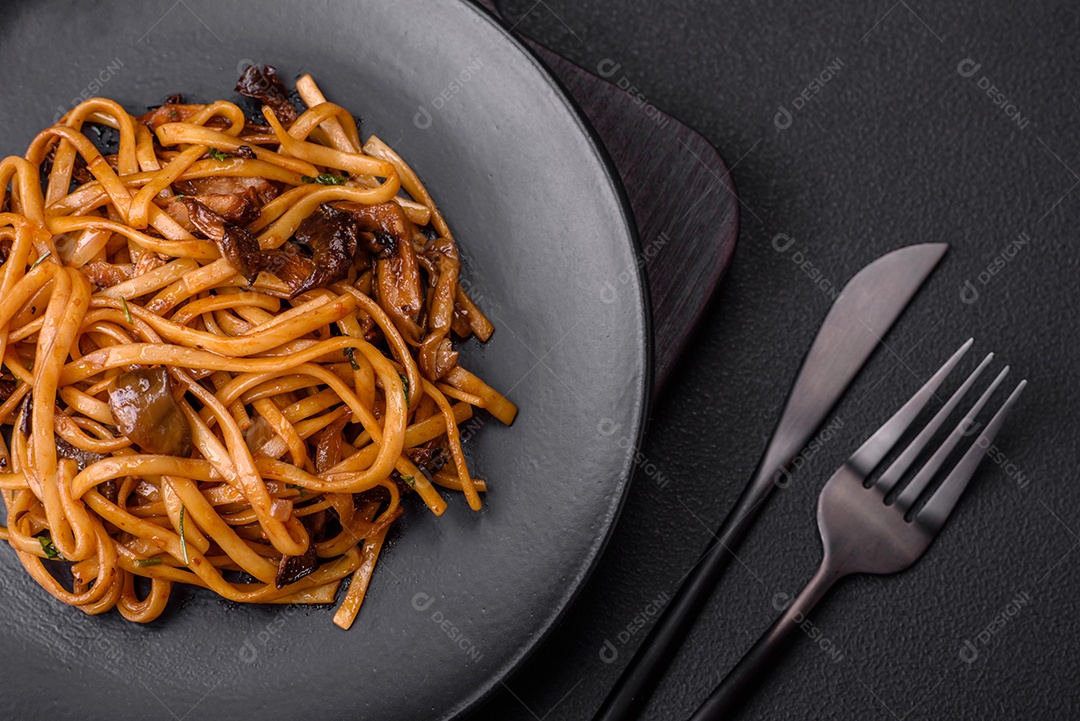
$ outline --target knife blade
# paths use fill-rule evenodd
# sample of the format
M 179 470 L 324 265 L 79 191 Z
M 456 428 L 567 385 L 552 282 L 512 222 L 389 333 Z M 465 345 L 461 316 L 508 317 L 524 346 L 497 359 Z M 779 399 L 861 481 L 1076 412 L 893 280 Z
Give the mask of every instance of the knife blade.
M 796 458 L 947 250 L 947 243 L 928 243 L 903 247 L 878 258 L 854 275 L 835 300 L 805 358 L 788 395 L 781 416 L 754 475 L 716 533 L 716 540 L 690 572 L 594 717 L 594 721 L 628 721 L 639 713 L 711 592 L 773 489 L 786 483 L 778 479 L 787 464 Z

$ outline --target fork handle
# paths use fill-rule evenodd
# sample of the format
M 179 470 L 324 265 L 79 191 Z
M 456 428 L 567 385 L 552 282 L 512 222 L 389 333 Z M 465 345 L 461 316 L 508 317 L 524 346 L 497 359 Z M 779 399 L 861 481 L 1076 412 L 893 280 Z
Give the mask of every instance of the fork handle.
M 717 721 L 729 719 L 752 693 L 763 678 L 774 669 L 779 657 L 791 642 L 801 634 L 801 626 L 806 620 L 807 616 L 832 586 L 843 574 L 830 569 L 827 558 L 803 589 L 771 626 L 727 675 L 708 698 L 691 717 L 690 721 Z

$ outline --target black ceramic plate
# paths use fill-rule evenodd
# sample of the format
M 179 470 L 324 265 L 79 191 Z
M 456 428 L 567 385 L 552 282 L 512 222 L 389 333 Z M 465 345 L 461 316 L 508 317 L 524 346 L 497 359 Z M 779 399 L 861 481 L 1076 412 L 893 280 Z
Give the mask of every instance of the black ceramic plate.
M 168 0 L 133 3 L 72 0 L 4 3 L 0 12 L 0 152 L 21 154 L 34 134 L 84 96 L 112 96 L 134 112 L 179 91 L 198 101 L 228 97 L 239 71 L 251 61 L 276 64 L 286 79 L 311 71 L 329 97 L 363 116 L 363 133 L 376 133 L 400 151 L 420 173 L 448 218 L 462 248 L 470 291 L 498 326 L 490 344 L 466 348 L 465 362 L 521 406 L 511 429 L 494 422 L 465 424 L 474 472 L 492 484 L 482 513 L 472 513 L 457 495 L 442 519 L 411 507 L 383 556 L 358 621 L 349 633 L 332 626 L 330 610 L 285 606 L 238 606 L 200 591 L 178 591 L 163 618 L 144 627 L 127 623 L 114 613 L 94 618 L 56 602 L 29 580 L 10 550 L 0 547 L 0 717 L 67 719 L 227 718 L 232 719 L 445 719 L 472 707 L 517 665 L 560 616 L 598 557 L 623 497 L 642 425 L 648 378 L 648 324 L 631 220 L 610 168 L 568 99 L 530 54 L 481 11 L 459 0 L 299 2 Z

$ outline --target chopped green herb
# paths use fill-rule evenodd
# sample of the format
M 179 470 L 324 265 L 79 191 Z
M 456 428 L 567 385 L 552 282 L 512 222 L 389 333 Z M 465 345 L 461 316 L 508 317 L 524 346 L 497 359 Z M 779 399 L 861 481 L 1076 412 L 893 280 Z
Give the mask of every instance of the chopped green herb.
M 406 407 L 409 407 L 409 382 L 407 377 L 403 374 L 399 372 L 399 377 L 403 384 L 403 392 L 405 400 Z
M 349 360 L 351 366 L 353 370 L 359 370 L 360 366 L 356 362 L 354 356 L 355 348 L 351 347 L 343 348 L 343 353 Z
M 134 325 L 134 320 L 127 303 L 126 298 L 121 297 L 122 306 L 126 320 L 129 325 Z
M 231 159 L 233 156 L 218 149 L 214 148 L 210 148 L 209 153 L 210 157 L 218 161 L 225 161 Z
M 324 173 L 314 177 L 305 175 L 301 178 L 304 183 L 312 184 L 316 183 L 326 185 L 343 185 L 347 179 L 345 176 L 341 176 L 329 173 Z
M 308 494 L 306 488 L 297 484 L 286 483 L 287 488 L 293 489 L 298 491 L 301 498 L 306 498 Z
M 47 251 L 42 255 L 35 261 L 31 267 L 31 271 L 39 265 L 51 255 L 51 251 Z
M 182 505 L 180 510 L 179 519 L 179 533 L 180 537 L 182 554 L 185 565 L 190 565 L 190 562 L 185 534 L 184 528 L 185 524 L 186 506 Z
M 415 478 L 410 475 L 402 475 L 401 477 L 404 482 L 411 488 L 415 488 Z
M 158 565 L 162 564 L 162 559 L 158 557 L 152 557 L 154 558 L 141 559 L 137 561 L 137 566 L 141 568 Z
M 47 558 L 64 560 L 63 557 L 55 546 L 51 538 L 48 534 L 37 537 L 41 546 L 41 547 Z

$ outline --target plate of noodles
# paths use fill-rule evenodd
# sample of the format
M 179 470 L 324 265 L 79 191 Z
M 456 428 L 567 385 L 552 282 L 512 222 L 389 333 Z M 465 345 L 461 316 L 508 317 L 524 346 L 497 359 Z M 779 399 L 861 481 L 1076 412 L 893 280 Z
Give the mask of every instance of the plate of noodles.
M 0 541 L 0 716 L 99 719 L 184 718 L 454 718 L 476 706 L 529 654 L 571 601 L 599 556 L 622 503 L 643 426 L 650 372 L 648 315 L 632 219 L 610 165 L 577 110 L 533 56 L 482 11 L 460 0 L 343 0 L 327 3 L 159 1 L 96 3 L 5 3 L 0 12 L 0 58 L 7 70 L 0 94 Z

